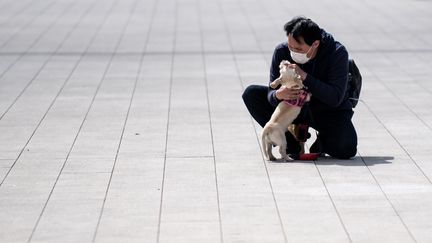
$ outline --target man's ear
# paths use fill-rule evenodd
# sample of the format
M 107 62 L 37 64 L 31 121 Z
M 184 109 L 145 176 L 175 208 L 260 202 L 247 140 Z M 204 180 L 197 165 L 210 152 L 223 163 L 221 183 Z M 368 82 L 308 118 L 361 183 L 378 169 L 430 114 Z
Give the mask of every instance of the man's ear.
M 320 40 L 317 40 L 313 42 L 315 43 L 311 44 L 316 48 L 320 45 Z

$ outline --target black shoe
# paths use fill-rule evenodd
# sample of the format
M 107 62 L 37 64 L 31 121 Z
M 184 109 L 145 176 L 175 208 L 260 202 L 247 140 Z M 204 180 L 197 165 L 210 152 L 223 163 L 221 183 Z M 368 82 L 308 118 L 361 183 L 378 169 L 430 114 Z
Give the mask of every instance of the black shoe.
M 296 143 L 298 144 L 291 144 L 291 145 L 287 147 L 286 152 L 288 154 L 299 154 L 301 149 L 300 144 Z

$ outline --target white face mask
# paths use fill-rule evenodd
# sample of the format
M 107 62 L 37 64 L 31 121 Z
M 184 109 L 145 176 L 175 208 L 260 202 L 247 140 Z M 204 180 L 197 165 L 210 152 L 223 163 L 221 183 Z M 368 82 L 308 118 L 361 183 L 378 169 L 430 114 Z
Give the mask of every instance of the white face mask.
M 296 63 L 300 64 L 304 64 L 308 62 L 311 58 L 309 57 L 307 57 L 307 53 L 311 50 L 312 47 L 312 45 L 306 53 L 302 53 L 294 52 L 290 50 L 290 54 L 292 58 Z

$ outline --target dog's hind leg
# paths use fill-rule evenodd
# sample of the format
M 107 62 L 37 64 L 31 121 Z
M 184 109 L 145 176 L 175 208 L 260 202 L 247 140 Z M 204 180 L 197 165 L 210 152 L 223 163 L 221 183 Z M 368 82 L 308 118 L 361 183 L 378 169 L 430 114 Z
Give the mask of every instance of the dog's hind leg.
M 275 158 L 272 153 L 272 144 L 267 137 L 269 133 L 269 128 L 266 126 L 265 126 L 262 132 L 261 137 L 262 149 L 266 160 L 275 160 Z
M 274 161 L 277 159 L 273 156 L 272 151 L 272 143 L 269 143 L 268 141 L 266 148 L 265 147 L 268 156 L 268 160 L 273 161 Z

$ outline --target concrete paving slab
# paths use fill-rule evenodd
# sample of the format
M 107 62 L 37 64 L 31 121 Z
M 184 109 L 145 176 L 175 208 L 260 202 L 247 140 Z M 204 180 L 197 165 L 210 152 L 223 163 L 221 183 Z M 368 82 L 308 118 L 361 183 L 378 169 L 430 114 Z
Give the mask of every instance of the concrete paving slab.
M 70 173 L 64 172 L 56 183 L 55 191 L 54 189 L 50 196 L 49 201 L 46 205 L 31 237 L 31 241 L 40 242 L 53 242 L 61 238 L 64 242 L 73 242 L 80 241 L 87 242 L 93 239 L 94 229 L 98 221 L 98 217 L 105 193 L 106 189 L 105 187 L 110 177 L 110 173 Z
M 215 183 L 214 162 L 212 158 L 184 158 L 180 159 L 168 158 L 166 162 L 164 177 L 163 192 L 161 205 L 160 232 L 158 237 L 161 242 L 172 242 L 173 240 L 183 242 L 208 240 L 211 242 L 216 242 L 220 241 L 220 223 L 218 195 Z

